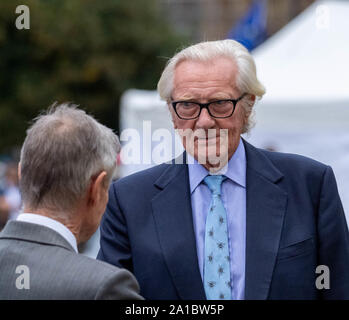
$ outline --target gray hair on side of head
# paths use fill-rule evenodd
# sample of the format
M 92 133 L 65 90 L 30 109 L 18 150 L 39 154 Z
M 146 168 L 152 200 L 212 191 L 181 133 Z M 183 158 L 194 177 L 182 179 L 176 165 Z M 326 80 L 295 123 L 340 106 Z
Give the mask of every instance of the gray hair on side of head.
M 158 93 L 162 99 L 168 102 L 170 101 L 173 89 L 175 68 L 181 62 L 187 60 L 198 61 L 202 61 L 206 62 L 218 57 L 225 57 L 235 62 L 238 69 L 238 73 L 236 77 L 236 85 L 238 90 L 242 93 L 247 93 L 256 97 L 256 99 L 261 99 L 265 92 L 265 88 L 262 83 L 258 80 L 256 72 L 256 66 L 252 56 L 245 47 L 235 40 L 230 40 L 225 40 L 201 42 L 183 49 L 173 56 L 168 62 L 161 76 L 157 86 Z M 248 132 L 253 125 L 251 117 L 250 117 L 254 103 L 247 99 L 242 100 L 245 111 L 249 118 L 244 128 L 242 133 Z
M 20 187 L 24 205 L 32 209 L 50 209 L 70 212 L 85 193 L 91 181 L 95 176 L 103 171 L 107 171 L 106 188 L 110 183 L 116 168 L 117 153 L 121 150 L 119 140 L 112 130 L 101 124 L 76 105 L 71 103 L 55 104 L 35 119 L 32 125 L 27 131 L 27 135 L 21 150 L 20 168 L 21 172 Z

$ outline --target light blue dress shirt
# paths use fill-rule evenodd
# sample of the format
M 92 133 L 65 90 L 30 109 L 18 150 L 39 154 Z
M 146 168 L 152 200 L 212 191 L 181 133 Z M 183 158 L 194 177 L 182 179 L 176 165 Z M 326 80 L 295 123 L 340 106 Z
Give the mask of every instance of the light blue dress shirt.
M 227 212 L 228 228 L 228 237 L 230 257 L 230 268 L 232 280 L 232 300 L 243 300 L 245 288 L 245 260 L 246 238 L 246 160 L 245 149 L 241 139 L 240 140 L 239 146 L 229 161 L 224 175 L 228 178 L 222 184 L 222 197 L 223 204 Z M 201 276 L 203 279 L 204 260 L 205 226 L 207 214 L 210 204 L 211 196 L 211 192 L 208 187 L 204 184 L 203 179 L 210 173 L 187 153 L 188 160 L 189 178 L 190 184 L 193 219 L 196 242 L 198 260 Z

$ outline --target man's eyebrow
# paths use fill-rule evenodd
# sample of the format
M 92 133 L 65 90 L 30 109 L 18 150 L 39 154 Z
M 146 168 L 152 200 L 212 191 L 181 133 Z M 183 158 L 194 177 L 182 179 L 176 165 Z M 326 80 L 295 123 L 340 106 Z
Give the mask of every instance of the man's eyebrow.
M 237 98 L 234 98 L 234 94 L 233 93 L 229 93 L 221 92 L 216 94 L 211 98 L 208 99 L 212 101 L 215 100 L 228 100 L 232 99 L 233 100 Z
M 185 100 L 192 101 L 196 101 L 200 99 L 198 98 L 194 98 L 193 96 L 189 95 L 185 95 L 181 96 L 181 97 L 177 99 L 173 99 L 173 97 L 171 97 L 171 100 L 174 101 L 187 101 Z
M 231 99 L 235 99 L 230 95 L 232 94 L 218 94 L 216 95 L 212 95 L 214 96 L 204 99 L 208 101 L 224 100 Z M 174 100 L 172 96 L 171 99 L 173 101 L 197 101 L 201 100 L 201 98 L 190 96 L 192 95 L 184 95 L 179 98 Z

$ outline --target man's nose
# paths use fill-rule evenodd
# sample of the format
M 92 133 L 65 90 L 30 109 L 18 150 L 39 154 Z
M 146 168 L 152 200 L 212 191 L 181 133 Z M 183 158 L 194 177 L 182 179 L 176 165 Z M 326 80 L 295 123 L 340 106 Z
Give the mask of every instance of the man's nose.
M 205 108 L 203 109 L 202 109 L 199 117 L 196 122 L 196 127 L 199 128 L 207 129 L 211 128 L 215 126 L 215 122 L 214 118 L 211 117 L 207 109 Z

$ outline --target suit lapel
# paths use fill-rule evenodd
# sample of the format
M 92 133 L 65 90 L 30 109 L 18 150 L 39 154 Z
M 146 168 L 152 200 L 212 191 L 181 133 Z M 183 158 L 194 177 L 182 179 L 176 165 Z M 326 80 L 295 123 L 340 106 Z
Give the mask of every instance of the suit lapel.
M 173 280 L 175 286 L 181 299 L 188 300 L 201 300 L 205 299 L 205 295 L 198 264 L 195 238 L 193 224 L 187 164 L 172 164 L 156 182 L 155 185 L 162 190 L 152 199 L 153 214 L 162 251 L 168 268 Z
M 245 146 L 247 163 L 246 181 L 247 185 L 246 232 L 245 300 L 256 300 L 267 299 L 279 245 L 287 200 L 287 193 L 278 187 L 277 182 L 281 180 L 283 176 L 267 157 L 247 142 L 243 141 Z M 193 224 L 188 175 L 188 170 L 186 164 L 169 165 L 169 167 L 154 184 L 162 190 L 152 199 L 153 213 L 161 247 L 168 268 L 181 299 L 192 300 L 199 300 L 206 299 L 198 264 L 195 238 Z
M 275 167 L 268 158 L 255 148 L 244 141 L 247 161 L 247 171 L 246 178 L 247 189 L 246 198 L 247 202 L 246 215 L 246 258 L 245 291 L 245 299 L 250 300 L 254 300 L 267 299 L 279 245 L 282 228 L 287 201 L 287 193 L 279 188 L 276 183 L 284 177 Z

